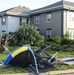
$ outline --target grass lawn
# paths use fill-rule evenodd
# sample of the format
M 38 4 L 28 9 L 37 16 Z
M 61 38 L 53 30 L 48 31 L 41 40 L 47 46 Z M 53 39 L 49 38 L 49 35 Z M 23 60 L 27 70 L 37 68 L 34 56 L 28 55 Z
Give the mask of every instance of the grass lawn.
M 0 69 L 0 74 L 4 74 L 5 72 L 5 74 L 16 73 L 23 73 L 30 72 L 27 68 L 15 67 L 8 67 Z M 60 50 L 56 56 L 58 58 L 70 57 L 74 57 L 74 52 L 62 52 Z M 56 66 L 54 70 L 63 70 L 70 69 L 74 69 L 74 65 L 69 66 L 67 65 L 58 65 L 60 66 Z M 4 53 L 0 54 L 0 60 L 4 61 L 8 54 L 9 53 Z M 52 50 L 46 50 L 46 52 L 52 56 L 56 51 Z M 10 52 L 11 51 L 16 49 L 18 47 L 16 46 L 11 46 L 13 47 L 9 47 Z M 35 49 L 33 46 L 33 51 Z

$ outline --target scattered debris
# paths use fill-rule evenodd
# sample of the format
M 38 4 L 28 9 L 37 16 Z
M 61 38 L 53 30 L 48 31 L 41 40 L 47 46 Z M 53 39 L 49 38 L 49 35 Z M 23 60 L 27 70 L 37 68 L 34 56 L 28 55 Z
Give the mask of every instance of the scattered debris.
M 43 50 L 41 50 L 33 51 L 30 46 L 31 45 L 25 45 L 19 48 L 18 48 L 15 50 L 11 52 L 3 45 L 2 45 L 9 53 L 9 54 L 5 60 L 4 63 L 1 61 L 3 65 L 3 67 L 0 67 L 1 68 L 9 66 L 13 66 L 24 67 L 22 68 L 28 67 L 31 72 L 35 74 L 39 74 L 45 72 L 46 72 L 54 68 L 56 64 L 57 66 L 58 64 L 56 63 L 62 64 L 60 63 L 65 64 L 71 65 L 74 64 L 74 58 L 69 58 L 69 57 L 61 59 L 56 59 L 55 56 L 58 52 L 57 52 L 52 56 L 51 56 L 44 52 L 45 49 L 49 47 L 47 47 Z

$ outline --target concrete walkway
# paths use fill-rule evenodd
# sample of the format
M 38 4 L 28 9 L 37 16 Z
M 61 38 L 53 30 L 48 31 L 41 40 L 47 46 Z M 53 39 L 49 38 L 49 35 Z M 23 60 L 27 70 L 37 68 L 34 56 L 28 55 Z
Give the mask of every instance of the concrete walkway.
M 71 70 L 67 70 L 55 71 L 50 71 L 43 74 L 39 74 L 42 75 L 74 75 L 74 69 L 69 69 Z M 1 75 L 33 75 L 35 74 L 29 73 L 22 73 L 18 74 L 19 73 L 15 74 L 0 74 Z

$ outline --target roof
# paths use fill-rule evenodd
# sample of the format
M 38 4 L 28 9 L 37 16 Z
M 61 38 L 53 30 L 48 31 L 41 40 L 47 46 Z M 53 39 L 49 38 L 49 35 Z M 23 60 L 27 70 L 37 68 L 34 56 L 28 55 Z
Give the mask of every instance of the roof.
M 30 15 L 40 14 L 41 13 L 47 12 L 51 11 L 49 12 L 62 9 L 69 9 L 74 10 L 74 3 L 72 2 L 64 1 L 60 1 L 58 2 L 57 2 L 53 4 L 49 5 L 45 7 L 33 10 L 32 10 L 28 13 L 30 13 Z
M 29 9 L 25 7 L 17 6 L 18 7 L 11 8 L 4 11 L 0 12 L 0 16 L 3 15 L 9 15 L 20 16 L 24 16 L 21 14 L 25 13 L 25 15 L 29 15 L 25 12 L 31 11 Z
M 10 15 L 19 16 L 23 16 L 27 17 L 31 15 L 36 15 L 42 13 L 46 13 L 58 10 L 66 9 L 67 10 L 73 10 L 74 12 L 74 3 L 72 2 L 64 1 L 61 1 L 54 3 L 50 5 L 37 9 L 33 10 L 29 10 L 28 8 L 19 6 L 12 8 L 9 9 L 4 11 L 0 12 L 0 16 L 5 15 Z

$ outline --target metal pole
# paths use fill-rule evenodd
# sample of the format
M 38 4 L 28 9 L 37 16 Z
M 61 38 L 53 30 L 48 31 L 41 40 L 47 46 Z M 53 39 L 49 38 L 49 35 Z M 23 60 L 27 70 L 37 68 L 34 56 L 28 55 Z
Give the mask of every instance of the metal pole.
M 10 53 L 12 53 L 7 49 L 9 48 L 7 48 L 3 45 L 2 45 L 5 49 L 6 50 Z

